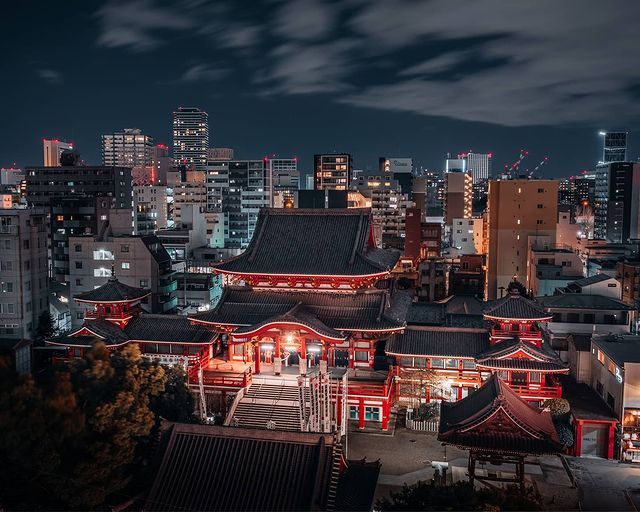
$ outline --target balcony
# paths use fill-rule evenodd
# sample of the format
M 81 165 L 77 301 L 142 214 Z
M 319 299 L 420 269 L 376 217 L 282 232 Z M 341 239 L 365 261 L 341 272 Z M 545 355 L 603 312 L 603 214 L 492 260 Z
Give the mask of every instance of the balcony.
M 160 306 L 161 311 L 164 313 L 172 310 L 176 308 L 177 306 L 177 297 L 174 297 L 167 300 L 168 301 L 160 300 L 158 301 Z
M 178 284 L 176 280 L 173 280 L 166 284 L 158 286 L 158 293 L 165 294 L 169 294 L 177 290 L 177 286 Z
M 562 388 L 560 384 L 550 386 L 546 385 L 538 385 L 534 384 L 524 385 L 519 385 L 507 383 L 511 389 L 515 391 L 519 396 L 525 399 L 541 399 L 560 398 L 562 395 Z

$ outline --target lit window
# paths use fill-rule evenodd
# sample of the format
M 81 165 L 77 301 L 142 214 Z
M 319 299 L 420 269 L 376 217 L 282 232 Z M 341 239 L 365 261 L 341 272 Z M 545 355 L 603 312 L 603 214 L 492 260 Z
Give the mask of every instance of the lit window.
M 130 263 L 128 262 L 122 262 L 121 267 L 123 269 L 130 269 Z

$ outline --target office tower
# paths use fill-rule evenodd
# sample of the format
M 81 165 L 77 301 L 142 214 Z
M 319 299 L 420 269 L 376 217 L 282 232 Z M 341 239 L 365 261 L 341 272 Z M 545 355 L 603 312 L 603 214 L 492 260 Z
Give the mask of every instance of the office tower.
M 220 161 L 233 160 L 234 158 L 234 149 L 230 148 L 224 148 L 210 147 L 208 149 L 207 156 L 208 160 L 222 160 Z
M 32 339 L 36 331 L 40 314 L 48 309 L 47 245 L 46 210 L 42 208 L 11 208 L 0 210 L 0 338 L 17 340 L 24 339 Z
M 559 180 L 558 195 L 558 205 L 571 205 L 573 201 L 571 195 L 571 181 L 568 177 L 563 179 Z
M 208 113 L 196 108 L 180 107 L 177 111 L 173 112 L 173 155 L 175 165 L 194 165 L 196 170 L 205 170 L 208 156 L 209 140 Z
M 56 139 L 43 139 L 43 166 L 48 167 L 56 167 L 60 166 L 60 157 L 63 151 L 68 150 L 73 150 L 73 144 Z
M 492 177 L 492 169 L 493 153 L 476 153 L 469 151 L 470 152 L 458 154 L 458 159 L 464 160 L 464 171 L 472 174 L 474 184 L 487 180 Z
M 603 150 L 601 163 L 620 162 L 625 162 L 627 159 L 626 149 L 627 151 L 627 132 L 608 132 L 602 131 L 598 134 L 603 137 Z
M 122 132 L 118 132 L 102 135 L 102 163 L 106 166 L 137 167 L 145 167 L 152 166 L 153 162 L 154 151 L 153 138 L 143 134 L 141 130 L 136 128 L 126 128 Z
M 574 207 L 581 205 L 593 207 L 595 196 L 595 180 L 596 178 L 595 173 L 589 173 L 585 171 L 580 175 L 570 177 L 570 189 L 571 203 Z
M 527 276 L 528 247 L 535 244 L 536 237 L 546 237 L 552 241 L 556 240 L 558 180 L 518 179 L 515 180 L 490 180 L 489 186 L 487 219 L 488 223 L 487 286 L 485 287 L 488 300 L 494 300 L 503 295 L 510 282 L 516 279 L 524 284 Z
M 403 194 L 407 194 L 411 198 L 412 188 L 413 164 L 413 158 L 397 158 L 379 157 L 379 172 L 382 174 L 386 174 L 399 183 Z
M 170 313 L 175 311 L 177 304 L 176 290 L 177 285 L 169 254 L 156 236 L 152 235 L 142 236 L 119 235 L 107 230 L 99 235 L 76 236 L 70 237 L 71 250 L 69 254 L 70 272 L 69 287 L 71 296 L 94 289 L 103 284 L 115 273 L 119 282 L 132 287 L 148 289 L 152 292 L 150 297 L 145 298 L 141 305 L 144 310 L 153 313 Z M 72 316 L 72 323 L 74 327 L 82 324 L 88 305 L 69 300 Z
M 224 213 L 225 231 L 225 247 L 246 247 L 253 235 L 260 208 L 270 206 L 271 202 L 270 192 L 272 187 L 267 159 L 260 160 L 236 160 L 220 162 L 211 161 L 207 164 L 206 177 L 207 199 L 207 210 L 211 212 L 220 212 Z
M 640 238 L 640 164 L 631 162 L 611 162 L 607 164 L 601 164 L 596 167 L 595 178 L 595 200 L 594 238 L 620 243 L 625 243 L 630 240 Z
M 447 172 L 445 175 L 445 185 L 446 189 L 444 201 L 444 213 L 446 225 L 452 225 L 454 218 L 468 218 L 472 216 L 473 190 L 473 183 L 471 174 L 466 172 Z
M 339 154 L 318 154 L 314 155 L 314 167 L 315 189 L 320 190 L 330 189 L 335 190 L 347 190 L 352 179 L 353 163 L 351 155 L 344 153 Z
M 445 162 L 445 173 L 462 173 L 466 172 L 466 165 L 467 163 L 465 159 L 461 158 L 447 158 Z
M 299 189 L 300 179 L 298 168 L 298 159 L 295 157 L 290 159 L 278 158 L 267 158 L 268 167 L 268 171 L 271 178 L 272 187 L 271 194 L 271 206 L 276 207 L 295 207 L 297 200 L 297 194 Z

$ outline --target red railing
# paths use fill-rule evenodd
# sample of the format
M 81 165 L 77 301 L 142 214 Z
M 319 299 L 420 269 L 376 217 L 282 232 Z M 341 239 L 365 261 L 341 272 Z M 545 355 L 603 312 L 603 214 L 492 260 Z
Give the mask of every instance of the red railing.
M 520 396 L 526 398 L 560 398 L 562 395 L 562 389 L 560 385 L 554 386 L 546 386 L 542 385 L 538 386 L 532 385 L 516 385 L 507 383 L 511 389 L 515 391 Z
M 203 385 L 208 386 L 236 388 L 243 388 L 249 386 L 252 380 L 252 374 L 248 372 L 241 374 L 222 374 L 214 372 L 203 371 Z M 190 371 L 189 380 L 190 384 L 198 385 L 198 371 L 196 368 L 195 371 Z

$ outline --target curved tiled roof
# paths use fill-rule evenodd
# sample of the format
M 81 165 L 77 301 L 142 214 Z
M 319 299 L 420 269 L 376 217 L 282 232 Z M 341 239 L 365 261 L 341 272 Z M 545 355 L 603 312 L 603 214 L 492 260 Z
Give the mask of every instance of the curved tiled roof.
M 218 335 L 201 326 L 192 324 L 186 316 L 180 315 L 143 314 L 130 320 L 125 327 L 125 331 L 130 340 L 187 343 L 211 343 Z
M 244 253 L 213 266 L 224 273 L 272 275 L 337 276 L 360 276 L 385 273 L 394 267 L 400 255 L 399 251 L 376 248 L 371 243 L 371 213 L 369 209 L 291 209 L 265 208 L 260 211 L 253 238 Z
M 480 354 L 476 358 L 477 366 L 490 369 L 510 369 L 538 371 L 557 371 L 559 372 L 568 371 L 568 366 L 560 360 L 556 353 L 551 350 L 547 350 L 544 348 L 539 348 L 533 344 L 516 338 L 517 339 L 505 340 L 496 344 Z M 532 358 L 521 357 L 515 356 L 518 352 L 522 352 Z
M 457 402 L 442 402 L 438 436 L 438 440 L 465 448 L 499 453 L 537 454 L 556 453 L 562 449 L 558 436 L 549 413 L 533 407 L 528 404 L 494 374 L 477 390 Z M 506 428 L 504 421 L 501 427 L 487 430 L 483 424 L 492 420 L 498 412 L 514 423 L 513 428 Z
M 458 330 L 435 328 L 413 328 L 409 327 L 401 334 L 397 334 L 387 342 L 385 350 L 389 355 L 407 355 L 449 357 L 465 357 L 472 358 L 476 356 L 488 347 L 489 335 L 486 331 L 476 330 Z
M 551 319 L 552 315 L 545 311 L 543 307 L 534 301 L 524 297 L 515 290 L 504 297 L 490 303 L 484 309 L 483 313 L 485 317 L 508 320 L 510 319 L 533 320 Z
M 113 274 L 105 283 L 97 288 L 79 294 L 74 296 L 74 300 L 81 302 L 105 303 L 124 302 L 129 302 L 141 299 L 151 294 L 151 290 L 140 288 L 130 286 L 120 282 Z
M 555 362 L 551 361 L 547 362 L 536 361 L 524 358 L 514 358 L 512 359 L 485 359 L 482 363 L 478 362 L 478 367 L 483 369 L 504 370 L 514 369 L 515 370 L 531 371 L 554 372 L 568 372 L 570 368 L 559 362 Z
M 383 290 L 370 290 L 354 292 L 318 291 L 298 291 L 266 289 L 256 289 L 249 287 L 227 286 L 217 306 L 212 310 L 196 314 L 189 317 L 193 322 L 234 327 L 254 327 L 286 314 L 299 304 L 305 315 L 311 315 L 325 326 L 337 331 L 382 330 L 401 329 L 404 325 L 401 313 L 390 303 L 388 293 Z

